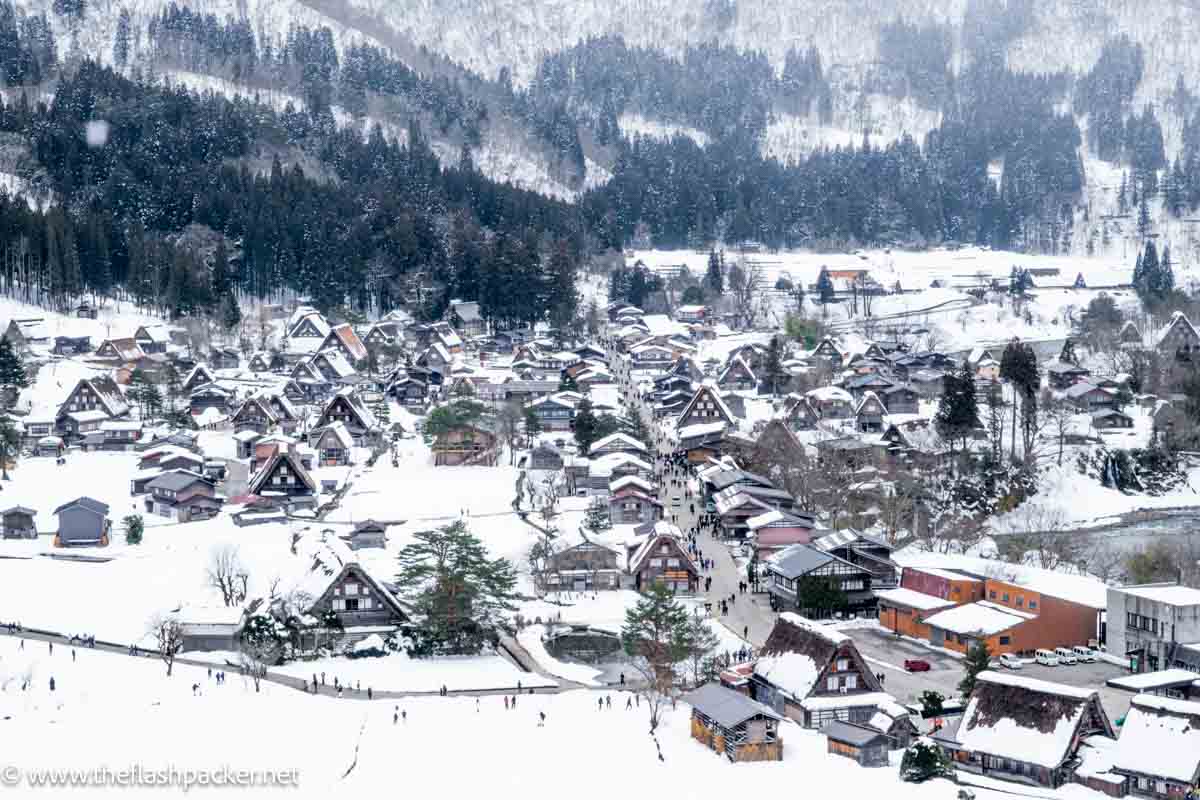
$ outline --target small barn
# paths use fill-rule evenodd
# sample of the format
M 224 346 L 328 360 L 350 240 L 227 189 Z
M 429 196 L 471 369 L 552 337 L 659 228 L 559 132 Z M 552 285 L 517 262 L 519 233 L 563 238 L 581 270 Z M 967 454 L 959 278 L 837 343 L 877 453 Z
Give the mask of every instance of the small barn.
M 883 767 L 888 766 L 889 741 L 887 735 L 871 727 L 838 720 L 826 724 L 822 731 L 827 739 L 827 752 L 855 760 L 861 767 Z
M 683 700 L 692 706 L 691 737 L 733 762 L 782 761 L 783 742 L 779 735 L 779 724 L 783 718 L 770 708 L 742 694 L 712 681 L 684 696 Z
M 0 512 L 0 518 L 3 524 L 0 538 L 9 539 L 32 539 L 37 537 L 37 533 L 35 521 L 37 511 L 21 506 L 14 506 Z

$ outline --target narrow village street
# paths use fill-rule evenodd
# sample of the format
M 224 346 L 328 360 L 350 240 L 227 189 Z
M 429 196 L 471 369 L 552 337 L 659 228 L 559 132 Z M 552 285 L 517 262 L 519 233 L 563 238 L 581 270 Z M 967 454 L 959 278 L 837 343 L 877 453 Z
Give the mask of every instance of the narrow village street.
M 697 530 L 697 557 L 713 561 L 712 569 L 702 570 L 700 595 L 711 605 L 712 616 L 756 649 L 762 646 L 773 628 L 777 614 L 770 607 L 769 595 L 765 593 L 739 593 L 739 583 L 747 581 L 747 570 L 738 564 L 728 543 L 714 537 L 710 528 L 699 529 L 699 521 L 704 514 L 703 501 L 698 497 L 700 488 L 691 466 L 673 466 L 674 442 L 657 424 L 652 411 L 638 394 L 631 382 L 629 366 L 620 353 L 609 347 L 611 362 L 620 365 L 617 371 L 625 404 L 641 417 L 646 427 L 655 437 L 656 462 L 656 483 L 659 488 L 659 500 L 663 503 L 665 519 L 677 525 L 685 537 Z M 721 600 L 728 601 L 727 613 L 722 613 Z M 712 583 L 704 592 L 704 584 L 710 578 Z

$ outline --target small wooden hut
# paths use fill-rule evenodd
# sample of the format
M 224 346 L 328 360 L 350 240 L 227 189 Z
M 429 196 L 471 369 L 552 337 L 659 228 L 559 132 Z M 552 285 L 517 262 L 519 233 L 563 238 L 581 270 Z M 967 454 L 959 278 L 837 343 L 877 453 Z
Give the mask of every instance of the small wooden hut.
M 778 733 L 778 724 L 784 719 L 768 707 L 717 683 L 712 682 L 698 688 L 683 698 L 692 706 L 691 736 L 719 754 L 724 754 L 732 761 L 782 761 L 783 742 Z

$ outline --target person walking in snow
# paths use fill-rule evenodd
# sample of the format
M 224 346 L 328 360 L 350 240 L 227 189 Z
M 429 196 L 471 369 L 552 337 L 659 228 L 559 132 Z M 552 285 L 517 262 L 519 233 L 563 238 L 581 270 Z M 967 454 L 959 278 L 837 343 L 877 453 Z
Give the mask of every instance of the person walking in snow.
M 53 655 L 53 642 L 48 642 L 49 654 L 49 655 Z
M 368 687 L 367 694 L 368 700 L 372 700 L 373 698 L 373 691 L 372 687 Z
M 49 683 L 49 690 L 53 693 L 56 689 L 56 683 L 54 678 L 50 676 Z
M 598 698 L 598 710 L 602 711 L 604 706 L 603 700 L 602 696 L 601 698 Z
M 507 695 L 505 695 L 503 699 L 504 699 L 504 706 L 507 711 L 509 708 L 509 700 Z
M 611 708 L 611 696 L 606 696 L 605 701 L 606 699 L 606 708 L 610 710 Z
M 73 663 L 77 662 L 76 661 L 76 652 L 74 648 L 73 647 L 71 651 L 72 659 Z
M 628 695 L 627 700 L 626 709 L 628 710 L 632 709 L 633 705 L 633 697 Z
M 545 711 L 539 711 L 539 715 L 540 719 L 539 726 L 540 727 L 544 726 L 546 718 Z
M 398 723 L 399 715 L 398 711 L 394 711 L 393 718 L 393 724 L 395 725 Z

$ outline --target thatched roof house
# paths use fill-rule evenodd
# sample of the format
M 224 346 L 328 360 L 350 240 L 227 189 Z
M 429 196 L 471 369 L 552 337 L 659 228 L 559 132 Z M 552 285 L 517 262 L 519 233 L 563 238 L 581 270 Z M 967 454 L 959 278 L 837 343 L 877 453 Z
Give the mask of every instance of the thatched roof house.
M 905 713 L 891 696 L 883 692 L 874 673 L 868 666 L 849 637 L 836 630 L 793 613 L 785 612 L 780 615 L 755 665 L 751 685 L 751 696 L 809 728 L 819 728 L 836 718 L 866 725 L 880 708 Z
M 951 755 L 960 769 L 1042 786 L 1057 787 L 1068 781 L 1076 765 L 1079 745 L 1088 736 L 1115 738 L 1114 729 L 1100 702 L 1098 691 L 985 670 L 977 676 L 976 688 L 961 719 L 934 736 L 936 742 Z

